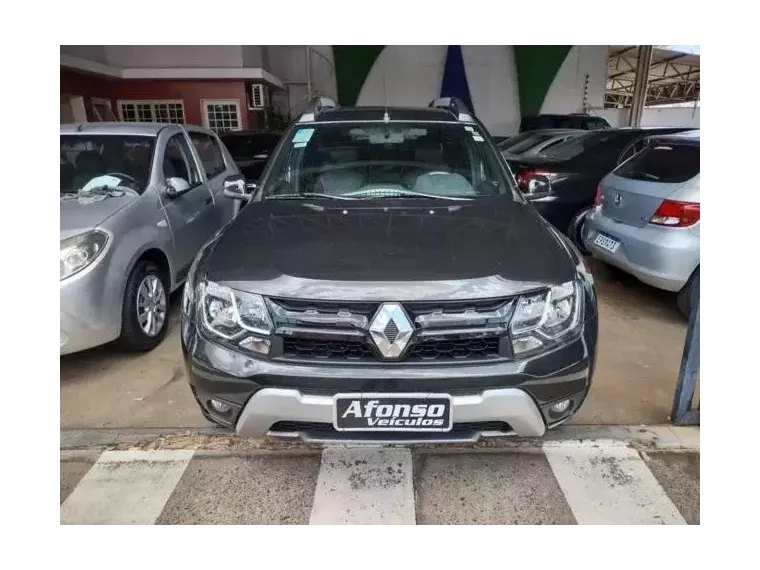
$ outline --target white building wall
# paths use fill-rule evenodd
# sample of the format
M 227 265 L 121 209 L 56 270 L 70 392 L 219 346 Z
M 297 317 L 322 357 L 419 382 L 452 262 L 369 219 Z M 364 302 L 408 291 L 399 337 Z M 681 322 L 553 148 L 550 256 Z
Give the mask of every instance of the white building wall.
M 377 59 L 359 95 L 358 105 L 392 105 L 425 106 L 439 95 L 445 62 L 447 46 L 387 46 Z M 517 76 L 513 46 L 462 46 L 466 73 L 475 111 L 480 119 L 494 135 L 506 135 L 518 132 L 520 112 Z M 574 46 L 560 68 L 546 96 L 541 111 L 565 113 L 578 111 L 582 108 L 585 74 L 589 75 L 588 101 L 591 106 L 602 106 L 606 77 L 608 46 Z
M 377 59 L 359 95 L 358 105 L 426 105 L 439 96 L 445 61 L 447 40 L 392 40 Z M 508 135 L 516 132 L 520 122 L 520 107 L 514 54 L 510 40 L 464 40 L 462 51 L 472 102 L 479 117 L 494 135 Z M 548 91 L 541 107 L 541 113 L 577 113 L 583 109 L 586 74 L 589 78 L 586 96 L 593 113 L 603 116 L 614 126 L 624 126 L 627 121 L 625 113 L 616 109 L 604 109 L 604 93 L 607 76 L 607 61 L 610 45 L 635 45 L 639 40 L 577 40 L 563 62 Z M 694 112 L 682 109 L 646 109 L 642 121 L 643 126 L 702 126 L 702 111 Z
M 587 97 L 589 105 L 593 108 L 603 106 L 609 50 L 609 46 L 589 45 L 585 46 L 573 46 L 565 59 L 553 81 L 541 107 L 541 113 L 566 113 L 581 112 L 583 105 L 585 79 L 587 74 L 589 78 Z
M 700 107 L 676 107 L 662 108 L 652 107 L 644 109 L 642 116 L 641 126 L 648 127 L 687 127 L 700 128 Z M 593 113 L 603 117 L 614 127 L 620 127 L 627 126 L 630 109 L 595 109 Z

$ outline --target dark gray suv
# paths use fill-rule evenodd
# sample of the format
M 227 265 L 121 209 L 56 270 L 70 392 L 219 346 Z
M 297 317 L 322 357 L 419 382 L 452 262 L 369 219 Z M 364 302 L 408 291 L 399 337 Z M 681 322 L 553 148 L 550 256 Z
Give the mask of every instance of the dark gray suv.
M 436 100 L 427 108 L 341 108 L 322 98 L 286 131 L 251 196 L 240 176 L 228 178 L 226 195 L 251 202 L 203 248 L 191 268 L 183 300 L 182 344 L 192 391 L 205 417 L 248 437 L 278 436 L 313 441 L 468 441 L 508 435 L 538 436 L 574 415 L 588 393 L 594 367 L 597 333 L 596 296 L 592 279 L 574 245 L 552 228 L 522 197 L 486 129 L 455 99 Z

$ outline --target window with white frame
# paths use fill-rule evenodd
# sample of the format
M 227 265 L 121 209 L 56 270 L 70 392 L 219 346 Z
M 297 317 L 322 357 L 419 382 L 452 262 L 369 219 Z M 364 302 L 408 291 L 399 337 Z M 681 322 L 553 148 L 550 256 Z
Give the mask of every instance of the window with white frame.
M 103 122 L 110 121 L 115 121 L 116 119 L 111 107 L 111 101 L 107 99 L 93 98 L 91 100 L 93 115 L 95 120 Z
M 173 123 L 185 124 L 183 101 L 119 101 L 119 105 L 122 121 L 129 122 L 150 122 Z
M 204 126 L 217 132 L 232 131 L 240 130 L 242 128 L 239 109 L 239 101 L 235 100 L 204 100 L 202 103 Z

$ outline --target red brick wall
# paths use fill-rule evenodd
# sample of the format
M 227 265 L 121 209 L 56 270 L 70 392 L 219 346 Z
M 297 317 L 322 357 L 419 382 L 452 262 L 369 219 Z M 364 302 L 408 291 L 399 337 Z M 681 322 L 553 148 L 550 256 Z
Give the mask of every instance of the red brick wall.
M 96 77 L 61 68 L 61 94 L 84 96 L 88 117 L 92 121 L 91 97 L 110 99 L 115 114 L 119 118 L 118 100 L 183 100 L 186 124 L 203 125 L 201 103 L 202 99 L 239 99 L 242 129 L 255 128 L 255 115 L 248 111 L 245 82 L 240 80 L 210 80 L 206 81 L 188 80 L 125 80 Z

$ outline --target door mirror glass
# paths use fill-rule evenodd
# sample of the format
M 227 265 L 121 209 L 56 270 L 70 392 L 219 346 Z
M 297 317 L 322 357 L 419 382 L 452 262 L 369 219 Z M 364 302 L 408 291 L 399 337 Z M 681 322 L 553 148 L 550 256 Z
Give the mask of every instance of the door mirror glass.
M 246 201 L 246 202 L 250 200 L 252 192 L 248 191 L 254 189 L 256 185 L 246 185 L 245 178 L 242 174 L 237 174 L 226 177 L 224 181 L 224 195 L 229 198 Z
M 188 181 L 183 178 L 179 177 L 171 177 L 166 179 L 166 191 L 167 195 L 171 198 L 175 198 L 185 193 L 190 190 L 190 185 Z

